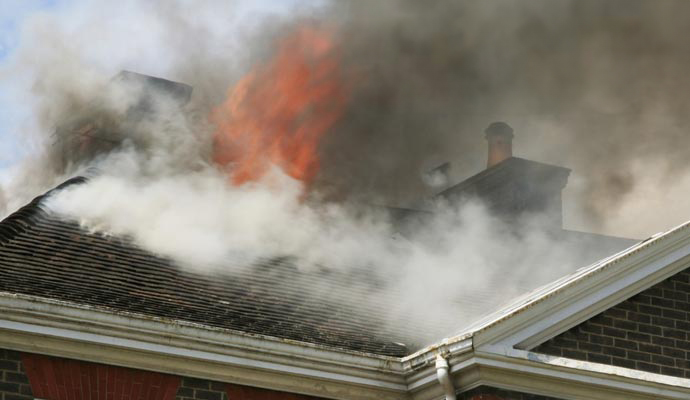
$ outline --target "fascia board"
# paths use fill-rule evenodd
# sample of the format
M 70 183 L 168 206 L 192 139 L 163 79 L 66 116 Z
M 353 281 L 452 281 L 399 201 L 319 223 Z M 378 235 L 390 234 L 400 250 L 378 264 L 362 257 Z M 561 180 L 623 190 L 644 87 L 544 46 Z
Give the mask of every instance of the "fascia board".
M 565 399 L 678 399 L 686 399 L 690 397 L 690 380 L 618 367 L 539 354 L 532 352 L 497 346 L 486 346 L 475 351 L 474 360 L 480 371 L 480 382 L 473 382 L 474 386 L 484 385 Z
M 587 320 L 677 273 L 689 267 L 688 248 L 685 248 L 649 263 L 639 264 L 634 268 L 618 269 L 616 274 L 610 274 L 584 290 L 578 291 L 571 296 L 564 296 L 559 299 L 554 298 L 550 308 L 551 313 L 540 317 L 538 322 L 528 322 L 525 328 L 508 336 L 503 340 L 504 344 L 510 344 L 522 349 L 530 349 Z
M 530 349 L 640 292 L 689 267 L 690 239 L 687 229 L 667 234 L 661 242 L 641 246 L 610 260 L 600 268 L 585 276 L 535 300 L 532 304 L 528 304 L 502 320 L 477 330 L 474 334 L 474 343 L 476 347 L 486 344 L 499 344 L 505 346 Z
M 407 386 L 399 359 L 362 353 L 334 351 L 299 343 L 249 335 L 241 335 L 218 329 L 208 329 L 195 325 L 148 319 L 121 313 L 116 314 L 26 296 L 0 295 L 0 347 L 124 366 L 270 388 L 336 399 L 408 399 Z

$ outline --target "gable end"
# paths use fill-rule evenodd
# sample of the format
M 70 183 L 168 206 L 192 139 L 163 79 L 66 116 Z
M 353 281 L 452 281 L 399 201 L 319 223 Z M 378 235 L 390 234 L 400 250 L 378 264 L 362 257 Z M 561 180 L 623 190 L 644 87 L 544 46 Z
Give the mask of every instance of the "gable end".
M 638 294 L 534 348 L 533 352 L 633 369 L 678 377 L 690 378 L 690 268 L 679 273 Z

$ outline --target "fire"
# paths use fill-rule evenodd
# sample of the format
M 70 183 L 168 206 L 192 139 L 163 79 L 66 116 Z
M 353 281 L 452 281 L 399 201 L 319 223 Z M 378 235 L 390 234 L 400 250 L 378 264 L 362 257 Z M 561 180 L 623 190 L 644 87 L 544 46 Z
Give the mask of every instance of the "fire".
M 275 55 L 266 63 L 258 67 L 239 81 L 228 93 L 227 99 L 212 111 L 211 120 L 216 126 L 214 137 L 214 161 L 223 166 L 229 167 L 233 183 L 240 184 L 258 179 L 266 173 L 272 164 L 281 168 L 285 173 L 308 184 L 315 178 L 320 166 L 319 145 L 321 140 L 343 114 L 347 99 L 346 89 L 340 69 L 338 50 L 334 43 L 332 33 L 311 27 L 301 27 L 280 41 Z

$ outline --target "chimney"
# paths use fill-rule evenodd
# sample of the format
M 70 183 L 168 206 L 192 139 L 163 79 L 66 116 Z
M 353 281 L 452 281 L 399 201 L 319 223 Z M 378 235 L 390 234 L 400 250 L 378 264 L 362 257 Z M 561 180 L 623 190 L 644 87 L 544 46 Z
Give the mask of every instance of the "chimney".
M 141 123 L 155 115 L 177 113 L 190 100 L 193 88 L 186 84 L 128 71 L 122 71 L 109 80 L 111 85 L 129 86 L 131 90 L 126 93 L 132 96 L 130 107 L 121 115 L 103 104 L 103 99 L 93 99 L 87 107 L 76 111 L 57 126 L 55 137 L 56 154 L 60 155 L 58 168 L 64 171 L 69 165 L 91 160 L 98 155 L 110 152 L 124 143 L 126 138 L 137 146 L 147 145 L 140 135 L 133 134 Z
M 570 173 L 569 169 L 512 156 L 513 129 L 505 122 L 493 122 L 486 128 L 485 133 L 488 144 L 488 160 L 486 169 L 449 188 L 437 193 L 434 197 L 461 204 L 466 199 L 480 199 L 494 215 L 511 224 L 536 221 L 549 229 L 562 229 L 562 191 L 565 187 Z M 541 217 L 534 219 L 535 214 Z
M 505 160 L 512 157 L 512 149 L 513 129 L 507 124 L 503 122 L 493 122 L 485 130 L 485 136 L 488 142 L 488 151 L 487 168 L 489 168 L 500 163 Z

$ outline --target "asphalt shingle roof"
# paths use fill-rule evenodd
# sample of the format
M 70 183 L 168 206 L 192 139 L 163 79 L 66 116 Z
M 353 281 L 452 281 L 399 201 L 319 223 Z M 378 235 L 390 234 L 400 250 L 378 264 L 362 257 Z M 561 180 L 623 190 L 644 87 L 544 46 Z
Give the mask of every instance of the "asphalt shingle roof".
M 354 270 L 347 274 L 331 271 L 299 271 L 289 259 L 271 259 L 249 265 L 229 273 L 201 273 L 179 267 L 169 260 L 150 253 L 136 246 L 129 239 L 88 232 L 76 223 L 62 220 L 50 214 L 41 204 L 47 194 L 38 198 L 0 222 L 0 291 L 60 300 L 94 307 L 190 322 L 248 333 L 264 335 L 351 350 L 391 356 L 404 356 L 410 351 L 383 329 L 380 320 L 386 308 L 367 303 L 366 309 L 355 309 L 338 301 L 338 296 L 358 296 L 376 281 L 352 286 Z M 326 298 L 310 292 L 309 286 L 334 294 Z M 75 178 L 60 186 L 83 183 L 84 178 Z

